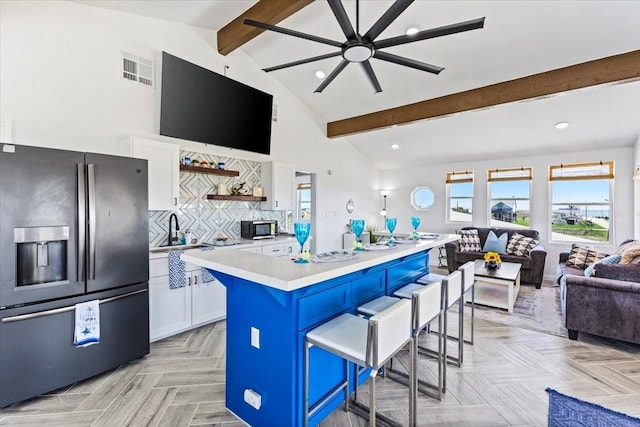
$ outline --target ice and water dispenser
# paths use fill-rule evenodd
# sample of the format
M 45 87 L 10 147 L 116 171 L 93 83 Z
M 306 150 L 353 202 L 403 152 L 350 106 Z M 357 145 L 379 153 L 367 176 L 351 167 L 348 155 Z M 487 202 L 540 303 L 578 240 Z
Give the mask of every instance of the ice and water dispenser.
M 47 227 L 14 228 L 14 243 L 16 247 L 16 287 L 67 281 L 67 249 L 69 238 L 69 226 L 50 226 Z

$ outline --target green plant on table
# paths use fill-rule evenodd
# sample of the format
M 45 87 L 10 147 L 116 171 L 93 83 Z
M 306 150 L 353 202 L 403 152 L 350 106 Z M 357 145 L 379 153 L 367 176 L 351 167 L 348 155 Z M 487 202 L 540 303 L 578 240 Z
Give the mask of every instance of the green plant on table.
M 369 233 L 370 243 L 371 244 L 375 244 L 377 241 L 377 236 L 373 233 L 377 230 L 377 226 L 367 226 L 365 231 Z

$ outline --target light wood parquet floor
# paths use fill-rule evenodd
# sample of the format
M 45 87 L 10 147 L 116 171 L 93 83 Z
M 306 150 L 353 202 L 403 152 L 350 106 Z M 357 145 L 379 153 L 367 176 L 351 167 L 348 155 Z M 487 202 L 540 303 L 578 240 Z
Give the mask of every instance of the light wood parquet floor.
M 476 319 L 475 346 L 465 345 L 465 359 L 462 368 L 448 366 L 448 391 L 442 401 L 419 395 L 419 426 L 544 426 L 547 422 L 547 387 L 633 415 L 640 416 L 640 346 L 580 334 L 579 341 Z M 112 371 L 48 394 L 0 410 L 0 426 L 171 426 L 217 426 L 232 427 L 245 425 L 224 408 L 225 354 L 225 322 L 221 321 L 154 343 L 150 355 Z M 408 418 L 408 393 L 405 387 L 388 379 L 378 381 L 378 405 L 382 413 L 406 425 Z M 327 426 L 365 426 L 365 421 L 338 408 L 320 425 Z M 424 358 L 420 366 L 422 376 L 433 376 L 434 365 Z M 395 366 L 406 364 L 409 355 L 403 352 Z M 359 398 L 367 399 L 365 385 L 359 393 Z

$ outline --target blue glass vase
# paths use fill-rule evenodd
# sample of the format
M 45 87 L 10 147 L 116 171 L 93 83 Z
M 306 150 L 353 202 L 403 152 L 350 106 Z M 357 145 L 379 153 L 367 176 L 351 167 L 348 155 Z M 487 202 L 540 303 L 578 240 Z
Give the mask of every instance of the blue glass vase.
M 355 235 L 355 242 L 354 249 L 357 250 L 362 250 L 362 243 L 361 236 L 364 230 L 365 222 L 365 221 L 360 219 L 356 219 L 351 221 L 351 226 L 352 230 Z
M 419 240 L 420 236 L 417 230 L 419 226 L 421 221 L 420 217 L 413 216 L 412 218 L 411 216 L 411 223 L 413 230 L 411 236 L 412 240 Z

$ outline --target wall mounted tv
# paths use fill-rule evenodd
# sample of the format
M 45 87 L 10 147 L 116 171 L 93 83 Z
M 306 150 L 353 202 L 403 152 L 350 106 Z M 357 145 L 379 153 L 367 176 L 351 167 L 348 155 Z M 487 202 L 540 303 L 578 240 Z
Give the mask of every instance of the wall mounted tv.
M 266 154 L 270 154 L 271 125 L 273 96 L 164 52 L 162 59 L 162 74 L 160 128 L 161 135 Z

